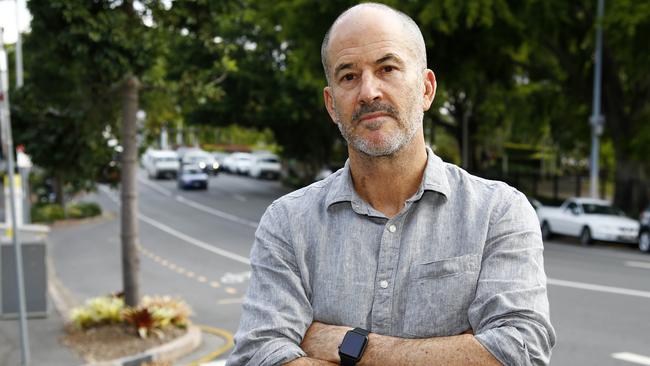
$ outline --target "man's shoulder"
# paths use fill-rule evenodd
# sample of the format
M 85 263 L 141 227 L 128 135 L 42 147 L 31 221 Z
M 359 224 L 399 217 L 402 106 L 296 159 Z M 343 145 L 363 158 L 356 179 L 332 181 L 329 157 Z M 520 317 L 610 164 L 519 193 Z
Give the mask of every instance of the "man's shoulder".
M 450 163 L 444 162 L 444 167 L 450 186 L 456 188 L 452 190 L 460 194 L 464 193 L 485 194 L 495 198 L 500 198 L 521 194 L 519 190 L 502 181 L 484 178 L 470 173 L 458 166 Z
M 312 209 L 316 206 L 320 205 L 324 205 L 329 193 L 334 185 L 340 183 L 342 168 L 323 179 L 284 195 L 274 201 L 271 205 L 282 207 L 291 211 L 293 211 L 307 208 Z

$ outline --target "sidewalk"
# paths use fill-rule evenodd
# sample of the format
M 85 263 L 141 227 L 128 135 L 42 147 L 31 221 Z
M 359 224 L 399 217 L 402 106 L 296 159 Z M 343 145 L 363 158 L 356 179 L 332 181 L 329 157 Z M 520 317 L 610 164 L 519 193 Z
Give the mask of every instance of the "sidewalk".
M 74 305 L 81 304 L 85 299 L 121 291 L 119 219 L 108 205 L 103 205 L 104 216 L 81 223 L 64 223 L 53 226 L 48 238 L 47 251 L 50 292 L 48 317 L 28 319 L 31 360 L 30 365 L 76 366 L 84 364 L 83 360 L 58 341 L 63 334 L 63 324 L 67 314 L 63 316 L 56 309 L 67 311 Z M 8 320 L 0 319 L 0 366 L 20 365 L 20 347 L 19 324 L 17 319 Z M 177 361 L 175 365 L 195 364 L 200 359 L 205 365 L 210 361 L 204 357 L 227 344 L 227 340 L 217 334 L 202 331 L 202 344 L 190 354 Z M 94 195 L 88 199 L 101 203 L 101 197 Z

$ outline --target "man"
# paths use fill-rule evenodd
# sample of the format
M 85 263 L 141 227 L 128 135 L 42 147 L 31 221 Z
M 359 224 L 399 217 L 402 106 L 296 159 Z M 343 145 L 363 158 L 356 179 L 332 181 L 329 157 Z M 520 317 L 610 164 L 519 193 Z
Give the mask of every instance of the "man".
M 444 163 L 424 144 L 422 121 L 433 100 L 436 88 L 435 74 L 427 68 L 424 40 L 416 24 L 407 16 L 381 4 L 362 4 L 347 10 L 334 22 L 322 45 L 322 57 L 328 84 L 323 93 L 327 110 L 348 143 L 349 160 L 343 168 L 326 179 L 288 195 L 271 204 L 261 220 L 251 254 L 252 277 L 229 365 L 478 365 L 547 365 L 556 338 L 550 322 L 539 226 L 534 212 L 523 194 L 502 183 L 479 179 L 452 165 Z

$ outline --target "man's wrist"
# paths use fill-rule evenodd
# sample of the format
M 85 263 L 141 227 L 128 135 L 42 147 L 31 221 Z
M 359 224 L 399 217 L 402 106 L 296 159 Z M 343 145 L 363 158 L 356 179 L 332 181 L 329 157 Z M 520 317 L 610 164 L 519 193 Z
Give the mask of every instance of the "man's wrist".
M 362 358 L 368 344 L 370 331 L 360 328 L 355 328 L 346 332 L 338 348 L 338 354 L 340 358 L 340 364 L 344 366 L 355 366 Z

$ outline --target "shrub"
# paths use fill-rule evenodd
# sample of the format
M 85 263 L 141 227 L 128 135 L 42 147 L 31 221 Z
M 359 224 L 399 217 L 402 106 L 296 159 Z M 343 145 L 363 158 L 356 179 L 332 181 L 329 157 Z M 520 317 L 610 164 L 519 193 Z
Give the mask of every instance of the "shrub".
M 39 204 L 32 206 L 31 211 L 31 216 L 32 222 L 46 222 L 50 223 L 59 220 L 65 219 L 65 213 L 64 208 L 57 204 L 47 204 Z
M 69 218 L 73 218 L 77 219 L 97 216 L 101 214 L 101 207 L 97 203 L 91 202 L 79 202 L 77 203 L 71 204 L 67 207 L 66 212 L 66 216 Z
M 151 297 L 145 296 L 137 307 L 128 307 L 124 305 L 124 301 L 122 297 L 111 295 L 87 300 L 85 305 L 72 310 L 71 319 L 76 326 L 84 329 L 90 327 L 116 323 L 126 323 L 134 326 L 139 336 L 145 338 L 152 334 L 162 336 L 162 330 L 167 327 L 172 326 L 183 328 L 188 326 L 191 309 L 184 301 L 166 296 L 157 296 Z
M 71 310 L 71 318 L 74 324 L 81 328 L 87 328 L 92 326 L 115 323 L 119 323 L 123 321 L 124 302 L 123 298 L 112 296 L 103 296 L 87 300 L 84 306 L 78 307 Z

